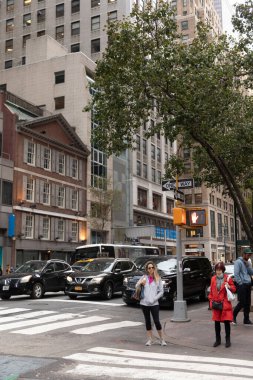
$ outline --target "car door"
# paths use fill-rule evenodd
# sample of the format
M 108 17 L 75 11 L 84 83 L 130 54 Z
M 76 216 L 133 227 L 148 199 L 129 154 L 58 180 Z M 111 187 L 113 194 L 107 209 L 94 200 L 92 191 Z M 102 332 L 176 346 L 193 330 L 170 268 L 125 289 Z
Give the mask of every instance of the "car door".
M 198 261 L 193 259 L 185 259 L 183 263 L 183 280 L 184 298 L 188 298 L 196 294 L 198 294 L 201 288 L 201 284 L 199 280 L 199 275 L 200 269 L 198 263 Z
M 57 278 L 57 286 L 58 290 L 64 290 L 65 288 L 66 275 L 65 272 L 66 271 L 65 264 L 62 262 L 55 262 L 55 274 Z
M 123 286 L 123 282 L 122 265 L 122 261 L 118 260 L 115 265 L 113 269 L 113 275 L 114 291 L 116 292 L 121 290 Z
M 129 261 L 122 261 L 121 264 L 121 268 L 122 282 L 120 284 L 120 289 L 118 290 L 122 291 L 123 289 L 123 282 L 125 275 L 126 275 L 132 272 L 133 268 L 135 268 L 134 263 Z
M 49 263 L 48 263 L 44 269 L 43 272 L 42 277 L 43 275 L 43 281 L 45 289 L 45 291 L 57 291 L 58 289 L 58 284 L 57 277 L 55 274 L 55 263 L 53 262 Z

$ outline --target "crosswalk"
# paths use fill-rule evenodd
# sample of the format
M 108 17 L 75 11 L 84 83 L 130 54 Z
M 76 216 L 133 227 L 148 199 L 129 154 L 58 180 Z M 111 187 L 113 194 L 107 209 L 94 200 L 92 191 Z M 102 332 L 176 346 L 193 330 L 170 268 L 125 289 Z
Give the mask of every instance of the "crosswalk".
M 111 318 L 100 315 L 86 316 L 85 314 L 65 313 L 60 313 L 55 311 L 47 310 L 33 311 L 28 308 L 0 308 L 0 331 L 2 332 L 6 331 L 13 334 L 30 335 L 36 335 L 61 329 L 67 329 L 71 333 L 82 335 L 87 335 L 99 333 L 103 331 L 139 326 L 144 323 L 125 320 L 118 322 L 110 322 Z M 78 325 L 81 328 L 75 329 Z
M 77 353 L 64 357 L 64 358 L 78 363 L 66 372 L 70 376 L 78 376 L 81 378 L 99 378 L 103 376 L 109 379 L 121 378 L 130 379 L 140 379 L 167 380 L 171 378 L 178 380 L 227 380 L 252 379 L 253 363 L 252 361 L 215 357 L 177 355 L 169 353 L 159 353 L 102 347 L 95 347 L 89 349 L 83 353 Z

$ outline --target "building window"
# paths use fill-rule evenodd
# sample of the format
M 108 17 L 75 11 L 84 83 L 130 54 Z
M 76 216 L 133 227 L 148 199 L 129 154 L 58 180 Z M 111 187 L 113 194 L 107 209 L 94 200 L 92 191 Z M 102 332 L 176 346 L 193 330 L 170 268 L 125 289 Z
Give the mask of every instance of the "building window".
M 59 240 L 63 241 L 64 239 L 64 221 L 62 220 L 58 220 L 57 237 L 56 235 L 57 240 Z
M 78 241 L 78 222 L 72 222 L 71 231 L 71 240 L 74 241 Z
M 174 202 L 173 200 L 167 198 L 166 201 L 166 210 L 167 214 L 171 215 L 173 214 Z
M 80 22 L 78 21 L 76 22 L 71 23 L 71 34 L 72 36 L 76 35 L 80 35 Z
M 45 34 L 45 30 L 42 30 L 37 32 L 37 37 L 44 36 Z
M 13 61 L 12 60 L 8 60 L 6 61 L 5 62 L 5 69 L 8 69 L 13 67 Z
M 76 190 L 72 190 L 71 205 L 71 209 L 74 210 L 78 210 L 78 191 Z
M 56 40 L 58 41 L 64 39 L 64 27 L 62 24 L 61 26 L 57 26 L 56 29 Z
M 203 227 L 199 227 L 201 228 L 191 229 L 186 229 L 186 237 L 189 238 L 195 238 L 195 240 L 198 236 L 198 238 L 203 237 Z
M 64 3 L 56 5 L 56 18 L 63 17 L 64 15 Z
M 136 150 L 139 151 L 141 150 L 140 137 L 138 134 L 136 137 Z
M 216 233 L 215 218 L 215 212 L 211 210 L 210 211 L 210 223 L 211 233 L 211 237 L 214 238 L 216 237 Z
M 14 30 L 14 20 L 13 18 L 11 19 L 6 20 L 6 32 L 9 32 Z
M 162 199 L 160 195 L 154 194 L 153 195 L 153 210 L 158 211 L 160 212 L 161 210 L 161 199 Z
M 147 165 L 145 164 L 143 164 L 143 178 L 147 179 L 148 177 Z
M 117 20 L 117 11 L 115 10 L 116 11 L 112 11 L 108 13 L 108 21 L 111 22 Z
M 35 144 L 29 141 L 28 140 L 27 153 L 26 162 L 29 164 L 34 166 L 35 164 Z
M 99 30 L 100 28 L 100 16 L 95 16 L 91 18 L 91 29 L 92 31 Z
M 234 219 L 232 218 L 230 218 L 230 227 L 231 237 L 231 241 L 235 241 L 235 232 Z
M 59 71 L 54 73 L 55 75 L 55 84 L 57 84 L 64 83 L 65 81 L 65 71 Z
M 147 207 L 147 190 L 146 190 L 139 188 L 138 189 L 138 206 L 145 207 Z
M 28 35 L 24 35 L 23 38 L 23 48 L 27 47 L 26 46 L 27 39 L 28 41 L 31 37 L 31 36 L 29 33 Z
M 155 147 L 155 145 L 151 144 L 151 158 L 155 160 L 156 156 Z
M 157 161 L 160 162 L 161 162 L 161 149 L 157 147 Z
M 100 40 L 99 38 L 97 39 L 91 40 L 91 52 L 92 54 L 100 52 Z
M 201 204 L 202 202 L 202 193 L 197 193 L 199 194 L 195 194 L 195 204 Z
M 188 21 L 182 21 L 181 24 L 181 29 L 184 30 L 188 30 Z
M 146 155 L 147 155 L 147 140 L 143 139 L 143 154 Z
M 190 159 L 190 148 L 184 148 L 183 151 L 183 159 L 186 160 Z
M 24 198 L 28 201 L 29 201 L 33 202 L 34 200 L 34 180 L 30 178 L 27 178 L 26 189 L 26 198 Z
M 75 43 L 77 44 L 72 44 L 71 47 L 71 53 L 78 52 L 80 51 L 80 43 Z
M 32 238 L 33 236 L 33 220 L 34 220 L 32 215 L 25 215 L 25 229 L 24 234 L 26 238 Z
M 228 211 L 226 210 L 228 210 L 228 203 L 225 201 L 223 201 L 223 206 L 224 210 Z
M 184 8 L 185 7 L 187 6 L 187 0 L 182 0 L 182 4 Z
M 217 198 L 217 207 L 221 208 L 221 199 L 219 198 Z
M 50 203 L 50 184 L 46 182 L 43 183 L 42 196 L 42 203 L 45 204 L 49 205 Z
M 185 204 L 192 204 L 192 194 L 185 194 Z
M 136 174 L 139 176 L 141 176 L 141 163 L 142 162 L 138 161 L 136 163 Z
M 222 232 L 222 214 L 218 213 L 217 215 L 218 223 L 218 236 L 221 237 L 222 237 L 223 233 Z
M 91 8 L 93 8 L 99 6 L 100 6 L 100 1 L 102 0 L 91 0 Z
M 74 13 L 80 12 L 80 0 L 72 0 L 71 5 L 71 11 L 72 15 Z
M 23 27 L 26 27 L 31 26 L 31 13 L 30 13 L 23 15 Z
M 47 148 L 44 148 L 43 163 L 43 168 L 46 170 L 50 170 L 51 168 L 51 150 Z
M 45 21 L 46 17 L 46 9 L 41 9 L 37 11 L 37 21 L 38 23 L 43 22 Z
M 59 174 L 63 174 L 64 176 L 65 172 L 65 155 L 61 153 L 59 153 L 58 160 L 58 172 Z
M 153 168 L 151 170 L 151 180 L 154 182 L 156 182 L 156 170 L 157 169 Z
M 181 36 L 182 41 L 187 41 L 189 39 L 189 35 L 182 35 L 182 38 Z
M 191 171 L 191 163 L 189 162 L 184 162 L 184 172 L 186 173 L 190 173 Z
M 13 39 L 8 39 L 10 40 L 6 40 L 5 43 L 5 51 L 6 53 L 14 51 L 13 50 Z
M 7 0 L 6 3 L 6 11 L 9 12 L 13 12 L 14 10 L 14 0 Z
M 78 160 L 76 159 L 72 159 L 71 170 L 71 177 L 74 178 L 78 178 Z
M 62 109 L 65 107 L 65 97 L 63 96 L 59 97 L 54 98 L 55 104 L 55 110 Z
M 166 164 L 169 158 L 169 156 L 167 152 L 166 151 L 164 155 L 165 159 L 165 164 Z
M 13 183 L 8 181 L 3 180 L 2 183 L 2 203 L 3 205 L 7 205 L 12 206 L 12 197 L 13 187 Z
M 157 135 L 157 139 L 160 140 L 161 136 L 160 131 L 158 131 L 156 135 Z
M 157 183 L 160 184 L 161 184 L 161 171 L 158 170 L 157 173 Z
M 57 198 L 57 206 L 62 208 L 65 207 L 65 188 L 61 186 L 58 187 Z
M 49 237 L 50 225 L 50 221 L 48 217 L 43 217 L 42 226 L 42 231 L 43 239 L 47 239 L 48 241 Z

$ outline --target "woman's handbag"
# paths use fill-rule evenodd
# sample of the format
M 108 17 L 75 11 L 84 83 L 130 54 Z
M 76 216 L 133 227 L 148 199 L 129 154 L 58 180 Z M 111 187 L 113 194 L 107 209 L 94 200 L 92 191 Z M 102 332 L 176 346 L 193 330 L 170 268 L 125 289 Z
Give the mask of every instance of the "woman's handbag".
M 220 312 L 223 308 L 223 302 L 212 301 L 212 309 L 215 310 L 220 310 Z
M 135 300 L 140 301 L 144 296 L 144 287 L 145 286 L 141 285 L 137 287 L 134 293 L 133 293 L 131 298 Z
M 231 290 L 226 287 L 226 289 L 228 301 L 230 301 L 230 302 L 234 300 L 235 299 L 235 295 L 230 291 Z

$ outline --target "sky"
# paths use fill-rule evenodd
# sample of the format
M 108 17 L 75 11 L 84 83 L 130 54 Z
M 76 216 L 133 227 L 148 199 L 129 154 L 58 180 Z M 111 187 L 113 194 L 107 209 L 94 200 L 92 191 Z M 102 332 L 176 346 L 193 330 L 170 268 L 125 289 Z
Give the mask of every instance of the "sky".
M 234 13 L 234 4 L 241 4 L 245 1 L 243 0 L 222 0 L 223 19 L 223 29 L 229 34 L 233 34 L 233 29 L 231 21 L 232 16 Z

